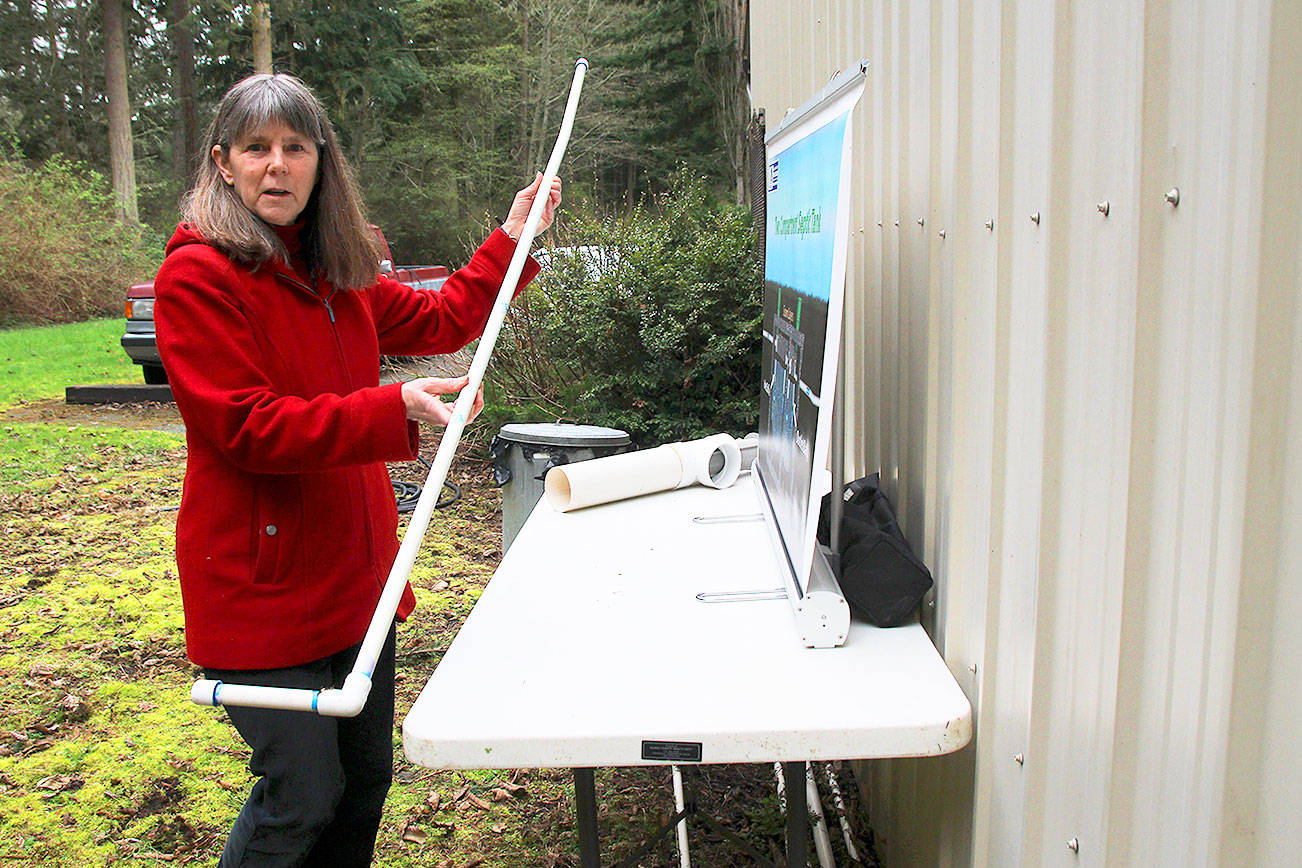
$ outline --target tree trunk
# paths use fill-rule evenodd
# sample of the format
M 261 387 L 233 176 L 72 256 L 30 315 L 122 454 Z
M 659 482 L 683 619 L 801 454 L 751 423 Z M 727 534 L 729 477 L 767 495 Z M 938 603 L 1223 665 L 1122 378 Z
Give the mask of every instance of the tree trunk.
M 528 141 L 529 130 L 527 108 L 531 105 L 529 72 L 523 64 L 520 68 L 520 84 L 517 139 L 516 152 L 522 158 L 518 161 L 524 165 L 530 152 Z M 528 58 L 531 50 L 530 39 L 530 0 L 520 0 L 520 58 Z
M 106 92 L 111 173 L 114 193 L 121 217 L 134 222 L 138 221 L 134 162 L 131 127 L 131 114 L 127 83 L 124 31 L 121 0 L 102 0 L 106 70 L 105 88 Z
M 710 55 L 698 55 L 698 72 L 714 97 L 715 120 L 724 143 L 725 151 L 733 177 L 737 205 L 745 204 L 745 139 L 750 109 L 747 91 L 749 0 L 700 0 L 697 8 L 698 24 L 702 34 L 715 48 Z
M 297 74 L 294 57 L 295 53 L 294 49 L 296 34 L 295 24 L 297 20 L 297 12 L 295 8 L 295 0 L 280 0 L 278 7 L 279 30 L 281 35 L 278 49 L 273 48 L 274 56 L 279 57 L 278 64 L 281 72 Z
M 255 73 L 272 73 L 271 34 L 270 4 L 264 0 L 254 0 L 251 5 L 251 20 L 253 65 Z
M 173 169 L 179 189 L 186 190 L 197 165 L 199 138 L 195 92 L 194 39 L 190 16 L 190 3 L 186 0 L 169 0 L 168 38 L 173 52 L 172 89 L 176 112 L 173 130 Z
M 46 82 L 54 83 L 61 72 L 60 67 L 64 64 L 60 52 L 60 38 L 62 31 L 62 26 L 57 9 L 53 3 L 46 1 L 46 38 L 48 42 L 49 60 L 45 76 Z M 68 112 L 61 98 L 56 97 L 45 102 L 49 109 L 55 129 L 56 151 L 64 153 L 73 153 L 75 149 L 75 140 L 70 126 Z M 87 70 L 86 65 L 80 64 L 81 71 L 84 77 Z

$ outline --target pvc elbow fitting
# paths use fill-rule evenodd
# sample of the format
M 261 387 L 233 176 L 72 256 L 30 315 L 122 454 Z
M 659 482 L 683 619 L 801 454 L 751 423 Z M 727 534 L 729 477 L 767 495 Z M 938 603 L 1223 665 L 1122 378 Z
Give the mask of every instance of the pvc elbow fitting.
M 369 695 L 372 683 L 370 677 L 354 670 L 345 679 L 342 688 L 322 690 L 317 698 L 316 710 L 319 715 L 337 717 L 355 717 L 362 710 Z

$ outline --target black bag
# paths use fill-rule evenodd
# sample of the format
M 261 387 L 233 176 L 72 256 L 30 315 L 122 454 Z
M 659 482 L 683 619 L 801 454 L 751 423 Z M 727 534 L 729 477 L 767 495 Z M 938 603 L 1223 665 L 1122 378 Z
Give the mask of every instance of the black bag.
M 879 473 L 846 484 L 843 495 L 844 505 L 839 543 L 841 590 L 853 614 L 879 627 L 899 626 L 907 621 L 934 582 L 924 563 L 915 556 L 899 528 L 892 505 L 879 487 Z M 823 498 L 817 533 L 818 542 L 830 547 L 830 494 Z

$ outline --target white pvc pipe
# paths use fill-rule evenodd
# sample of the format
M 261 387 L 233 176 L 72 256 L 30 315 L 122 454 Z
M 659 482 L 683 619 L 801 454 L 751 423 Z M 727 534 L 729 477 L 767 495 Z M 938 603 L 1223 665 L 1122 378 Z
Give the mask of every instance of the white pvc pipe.
M 811 814 L 814 819 L 813 830 L 813 837 L 820 868 L 836 868 L 826 821 L 822 806 L 820 793 L 810 763 L 805 763 L 807 801 Z
M 191 689 L 191 700 L 200 705 L 233 705 L 311 711 L 327 716 L 354 717 L 362 710 L 371 687 L 371 676 L 393 620 L 456 449 L 469 418 L 470 411 L 484 375 L 548 199 L 560 163 L 568 143 L 588 62 L 581 57 L 577 62 L 569 96 L 559 134 L 489 318 L 470 366 L 468 383 L 459 394 L 437 450 L 426 481 L 354 665 L 341 688 L 315 690 L 234 685 L 205 679 L 196 682 Z
M 655 448 L 590 459 L 552 468 L 547 472 L 544 484 L 544 497 L 556 511 L 564 512 L 639 496 L 698 484 L 716 488 L 728 488 L 736 482 L 742 466 L 742 442 L 724 433 L 695 440 L 662 445 Z
M 678 822 L 676 829 L 677 842 L 680 859 L 680 868 L 691 868 L 691 862 L 688 845 L 688 835 L 686 818 Z M 685 804 L 682 774 L 678 765 L 672 765 L 672 780 L 675 799 L 675 812 L 680 813 L 684 810 Z
M 821 798 L 814 779 L 811 766 L 807 761 L 805 765 L 806 779 L 806 795 L 807 809 L 815 818 L 812 833 L 816 853 L 821 868 L 835 868 L 835 862 L 821 804 Z M 776 779 L 776 787 L 780 810 L 784 815 L 788 811 L 783 766 L 781 762 L 774 762 L 773 766 Z
M 848 856 L 851 862 L 859 865 L 862 861 L 853 840 L 853 836 L 848 819 L 848 811 L 843 798 L 835 772 L 830 764 L 825 764 L 825 769 L 827 776 Z

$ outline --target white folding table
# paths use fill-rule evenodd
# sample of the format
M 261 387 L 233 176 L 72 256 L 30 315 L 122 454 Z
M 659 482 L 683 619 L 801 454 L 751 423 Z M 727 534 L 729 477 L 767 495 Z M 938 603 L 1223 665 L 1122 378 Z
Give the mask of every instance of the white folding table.
M 730 489 L 687 488 L 562 514 L 542 502 L 535 509 L 402 725 L 405 754 L 414 764 L 437 769 L 571 768 L 575 771 L 581 862 L 586 867 L 598 865 L 593 767 L 663 764 L 783 762 L 788 774 L 789 813 L 802 819 L 788 826 L 790 853 L 803 853 L 808 842 L 790 840 L 792 833 L 803 835 L 804 761 L 939 755 L 964 747 L 971 735 L 970 704 L 919 624 L 884 630 L 854 622 L 844 645 L 833 649 L 802 648 L 786 599 L 702 603 L 697 595 L 777 589 L 783 586 L 748 474 Z M 702 523 L 694 519 L 730 516 L 740 520 Z

